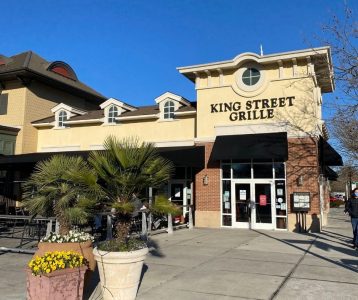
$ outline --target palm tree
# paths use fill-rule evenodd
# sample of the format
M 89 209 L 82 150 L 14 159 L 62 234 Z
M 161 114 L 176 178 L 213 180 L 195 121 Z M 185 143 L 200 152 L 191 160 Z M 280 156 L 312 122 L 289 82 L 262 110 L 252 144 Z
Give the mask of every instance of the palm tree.
M 104 150 L 90 153 L 89 160 L 98 177 L 98 183 L 104 196 L 102 199 L 104 206 L 114 208 L 119 221 L 115 228 L 115 233 L 117 241 L 121 243 L 126 241 L 130 231 L 130 224 L 135 207 L 134 203 L 148 187 L 156 188 L 168 181 L 173 170 L 173 164 L 159 155 L 153 144 L 142 142 L 135 138 L 130 138 L 119 140 L 111 136 L 104 141 Z M 169 205 L 168 208 L 173 210 L 175 206 Z
M 101 197 L 101 191 L 96 184 L 97 180 L 97 176 L 94 171 L 82 157 L 60 155 L 56 155 L 48 160 L 37 163 L 34 171 L 24 186 L 23 205 L 33 215 L 40 215 L 48 217 L 55 216 L 60 224 L 60 234 L 67 234 L 73 225 L 85 224 L 92 215 L 94 206 L 97 202 L 97 199 Z

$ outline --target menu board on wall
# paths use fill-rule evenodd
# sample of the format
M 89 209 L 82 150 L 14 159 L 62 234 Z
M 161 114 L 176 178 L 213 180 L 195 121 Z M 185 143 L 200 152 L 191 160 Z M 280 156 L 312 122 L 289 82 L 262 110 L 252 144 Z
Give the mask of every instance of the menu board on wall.
M 310 210 L 310 193 L 308 192 L 294 192 L 293 195 L 293 203 L 292 207 L 293 211 L 302 212 L 306 212 Z

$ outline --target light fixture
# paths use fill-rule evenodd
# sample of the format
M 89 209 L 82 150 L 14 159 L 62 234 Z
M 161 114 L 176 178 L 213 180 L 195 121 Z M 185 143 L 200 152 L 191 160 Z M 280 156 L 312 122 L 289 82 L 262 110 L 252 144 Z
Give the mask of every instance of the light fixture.
M 206 185 L 204 186 L 208 185 L 208 175 L 205 175 L 203 178 L 203 185 Z
M 304 178 L 303 175 L 299 175 L 297 179 L 297 186 L 302 186 L 304 182 Z

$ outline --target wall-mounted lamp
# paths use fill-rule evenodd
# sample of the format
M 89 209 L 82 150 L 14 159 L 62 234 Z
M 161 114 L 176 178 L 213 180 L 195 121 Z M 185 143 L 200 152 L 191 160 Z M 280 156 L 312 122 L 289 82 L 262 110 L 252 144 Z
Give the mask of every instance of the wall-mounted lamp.
M 302 186 L 304 182 L 304 179 L 303 175 L 299 175 L 301 176 L 298 176 L 297 181 L 297 186 Z
M 205 175 L 203 178 L 203 185 L 206 185 L 204 186 L 208 185 L 208 175 Z

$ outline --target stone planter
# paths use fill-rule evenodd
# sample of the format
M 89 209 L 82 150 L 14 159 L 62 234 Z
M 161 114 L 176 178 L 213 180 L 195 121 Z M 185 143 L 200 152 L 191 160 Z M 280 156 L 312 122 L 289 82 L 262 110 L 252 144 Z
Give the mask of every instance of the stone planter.
M 120 300 L 118 299 L 135 300 L 141 275 L 144 260 L 148 252 L 148 248 L 143 249 L 130 252 L 113 252 L 101 251 L 96 248 L 93 251 L 94 256 L 97 263 L 102 291 L 103 299 L 106 300 Z
M 27 269 L 27 300 L 64 300 L 62 299 L 71 300 L 82 300 L 84 281 L 84 277 L 87 267 L 84 267 L 69 269 L 58 270 L 48 274 L 40 276 L 36 276 L 32 275 L 31 270 Z
M 93 272 L 96 266 L 96 262 L 93 255 L 93 251 L 92 242 L 90 241 L 85 241 L 87 242 L 77 243 L 73 242 L 69 243 L 57 243 L 39 242 L 38 245 L 38 249 L 33 257 L 38 256 L 43 256 L 46 252 L 59 251 L 73 251 L 78 253 L 85 257 L 89 264 L 89 271 Z

